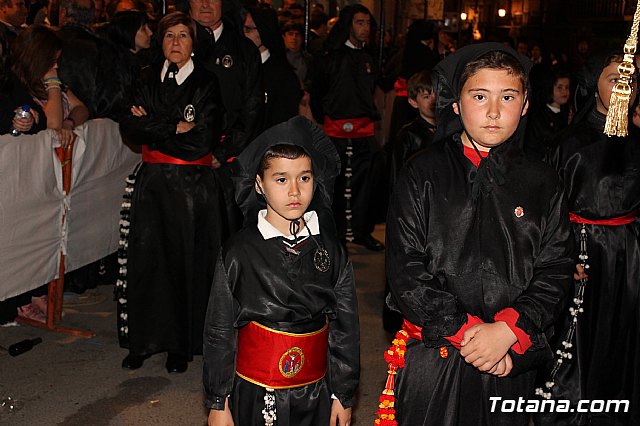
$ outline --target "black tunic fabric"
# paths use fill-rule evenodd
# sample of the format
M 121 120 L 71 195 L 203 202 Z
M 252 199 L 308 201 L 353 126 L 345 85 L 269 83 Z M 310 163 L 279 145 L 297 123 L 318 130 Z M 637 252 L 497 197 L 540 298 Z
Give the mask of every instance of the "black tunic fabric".
M 298 115 L 299 105 L 303 93 L 298 79 L 293 69 L 285 59 L 275 56 L 271 56 L 267 61 L 262 64 L 265 93 L 265 116 L 264 129 L 269 128 L 275 125 L 288 120 L 294 116 Z
M 557 145 L 554 139 L 559 133 L 569 125 L 569 119 L 568 108 L 563 108 L 557 113 L 550 109 L 548 105 L 542 105 L 531 110 L 528 115 L 529 116 L 524 147 L 525 151 L 536 158 L 541 160 L 547 157 L 554 152 Z
M 640 425 L 640 359 L 638 355 L 640 348 L 640 224 L 637 220 L 624 226 L 586 225 L 589 269 L 583 304 L 584 311 L 579 318 L 573 359 L 563 366 L 556 378 L 553 398 L 570 400 L 575 405 L 579 399 L 630 400 L 630 412 L 626 414 L 617 413 L 569 413 L 562 415 L 541 417 L 542 424 L 573 425 Z M 587 121 L 570 127 L 559 136 L 559 145 L 552 160 L 565 182 L 570 211 L 584 218 L 598 220 L 623 216 L 640 209 L 640 146 L 637 137 L 608 137 L 603 134 L 604 116 L 593 110 Z M 577 238 L 581 225 L 573 224 Z M 565 330 L 570 316 L 566 311 Z
M 368 118 L 372 120 L 378 120 L 380 116 L 373 101 L 374 80 L 375 76 L 374 60 L 366 49 L 356 49 L 343 45 L 338 49 L 318 58 L 314 72 L 313 84 L 311 96 L 313 113 L 318 122 L 323 122 L 325 114 L 334 120 L 352 118 Z
M 527 424 L 527 414 L 504 415 L 489 412 L 489 396 L 499 396 L 509 399 L 532 396 L 536 367 L 552 356 L 546 334 L 559 313 L 571 281 L 573 262 L 571 258 L 571 234 L 562 187 L 555 172 L 541 162 L 529 161 L 513 141 L 495 147 L 477 169 L 465 156 L 459 135 L 455 135 L 414 156 L 401 172 L 390 205 L 387 226 L 387 246 L 386 269 L 392 295 L 389 302 L 411 322 L 422 327 L 423 342 L 410 341 L 406 355 L 407 365 L 397 375 L 396 387 L 398 420 L 400 425 L 478 425 Z M 454 335 L 466 320 L 467 313 L 491 323 L 496 313 L 509 306 L 520 314 L 516 325 L 530 336 L 533 346 L 522 355 L 509 351 L 515 367 L 509 377 L 503 378 L 483 374 L 468 364 L 451 348 L 449 358 L 441 359 L 438 347 L 451 345 L 443 337 Z M 499 165 L 504 179 L 479 181 L 482 169 Z M 514 212 L 517 207 L 523 207 L 524 215 L 518 218 Z M 480 185 L 478 195 L 474 198 L 474 186 Z
M 206 308 L 215 263 L 223 237 L 224 209 L 221 199 L 221 191 L 213 171 L 210 166 L 145 163 L 137 174 L 132 202 L 127 271 L 127 293 L 128 335 L 120 335 L 120 344 L 139 356 L 166 351 L 186 356 L 190 361 L 194 354 L 202 353 L 202 333 Z M 168 87 L 160 82 L 160 68 L 147 69 L 143 74 L 134 104 L 145 107 L 147 117 L 135 117 L 130 114 L 121 119 L 121 132 L 128 141 L 186 161 L 193 161 L 209 153 L 220 134 L 223 112 L 216 78 L 196 65 L 191 75 L 180 86 Z M 187 133 L 176 134 L 176 125 L 183 117 L 185 107 L 190 104 L 195 108 L 195 127 Z
M 389 149 L 389 187 L 392 191 L 398 176 L 401 169 L 406 163 L 410 157 L 419 151 L 428 148 L 432 143 L 435 130 L 435 126 L 429 123 L 419 116 L 410 123 L 402 127 L 395 140 Z
M 262 83 L 262 75 L 260 55 L 257 49 L 233 24 L 231 20 L 223 18 L 224 28 L 217 42 L 210 30 L 197 23 L 197 36 L 194 45 L 195 60 L 205 65 L 206 69 L 214 73 L 219 82 L 224 106 L 227 112 L 225 127 L 225 137 L 223 142 L 215 146 L 213 154 L 222 164 L 231 157 L 237 156 L 262 130 L 264 115 L 264 89 Z

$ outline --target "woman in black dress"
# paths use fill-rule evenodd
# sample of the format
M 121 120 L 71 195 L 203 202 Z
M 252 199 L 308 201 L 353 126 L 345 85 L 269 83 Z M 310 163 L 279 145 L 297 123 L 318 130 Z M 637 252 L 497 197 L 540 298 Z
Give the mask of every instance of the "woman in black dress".
M 184 372 L 195 354 L 202 354 L 202 337 L 204 320 L 215 261 L 221 242 L 225 211 L 221 201 L 221 191 L 211 166 L 211 149 L 219 140 L 224 115 L 217 78 L 190 59 L 196 26 L 188 15 L 178 12 L 166 16 L 159 22 L 158 31 L 165 59 L 164 63 L 144 70 L 130 112 L 121 121 L 121 133 L 128 142 L 142 146 L 143 164 L 127 189 L 121 226 L 120 277 L 117 283 L 119 345 L 129 349 L 129 354 L 122 362 L 123 368 L 138 369 L 147 357 L 159 352 L 168 352 L 166 367 L 169 372 Z

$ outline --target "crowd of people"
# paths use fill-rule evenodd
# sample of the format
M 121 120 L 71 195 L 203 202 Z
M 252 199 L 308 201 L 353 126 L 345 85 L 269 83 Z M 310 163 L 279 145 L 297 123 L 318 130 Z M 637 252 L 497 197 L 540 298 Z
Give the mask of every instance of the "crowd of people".
M 629 111 L 629 135 L 611 138 L 602 134 L 622 54 L 600 56 L 581 43 L 577 56 L 547 54 L 541 44 L 494 42 L 458 46 L 446 29 L 419 19 L 408 27 L 402 48 L 374 48 L 377 28 L 371 12 L 361 4 L 346 5 L 331 21 L 320 5 L 312 6 L 306 34 L 303 6 L 291 0 L 275 11 L 267 1 L 191 0 L 173 4 L 176 10 L 162 16 L 156 3 L 148 0 L 63 0 L 32 4 L 30 12 L 22 0 L 0 0 L 0 135 L 15 130 L 28 135 L 52 128 L 63 147 L 73 142 L 75 128 L 95 117 L 118 121 L 123 141 L 142 154 L 142 162 L 127 181 L 118 254 L 68 274 L 82 293 L 97 270 L 114 264 L 119 344 L 128 351 L 121 367 L 138 370 L 150 356 L 165 352 L 168 373 L 184 373 L 195 355 L 204 354 L 204 385 L 210 425 L 349 425 L 360 372 L 357 303 L 347 242 L 386 253 L 385 329 L 397 335 L 385 356 L 390 368 L 376 425 L 529 424 L 532 413 L 494 412 L 489 399 L 565 398 L 574 407 L 582 400 L 630 400 L 628 412 L 551 412 L 532 414 L 538 424 L 568 425 L 640 423 L 640 377 L 636 350 L 640 345 L 640 223 L 636 217 L 640 203 L 640 119 L 635 82 Z M 0 303 L 1 320 L 44 317 L 41 289 Z M 373 91 L 396 92 L 383 149 L 376 140 L 376 124 L 383 114 Z M 385 244 L 371 236 L 379 214 L 388 207 Z M 24 104 L 30 106 L 30 117 L 17 115 Z

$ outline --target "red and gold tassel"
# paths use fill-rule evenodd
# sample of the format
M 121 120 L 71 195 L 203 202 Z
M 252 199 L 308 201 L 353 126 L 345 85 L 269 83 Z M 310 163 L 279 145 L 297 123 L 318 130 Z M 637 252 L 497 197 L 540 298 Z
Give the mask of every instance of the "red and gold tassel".
M 397 426 L 397 422 L 395 419 L 395 398 L 394 394 L 395 382 L 395 378 L 398 369 L 404 367 L 405 363 L 406 344 L 409 337 L 408 333 L 400 329 L 397 333 L 390 347 L 384 354 L 385 360 L 388 364 L 388 375 L 385 387 L 379 399 L 379 408 L 376 412 L 378 418 L 374 420 L 374 426 Z

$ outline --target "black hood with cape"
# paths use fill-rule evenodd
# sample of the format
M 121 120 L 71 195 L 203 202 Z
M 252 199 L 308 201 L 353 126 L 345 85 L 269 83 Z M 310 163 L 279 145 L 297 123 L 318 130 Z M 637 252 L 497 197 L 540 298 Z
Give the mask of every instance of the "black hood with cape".
M 511 48 L 501 43 L 489 42 L 463 47 L 447 57 L 436 66 L 432 77 L 435 90 L 437 94 L 436 109 L 437 128 L 434 138 L 434 142 L 451 138 L 460 139 L 461 132 L 465 131 L 464 124 L 460 115 L 455 114 L 452 105 L 460 102 L 460 95 L 462 88 L 461 78 L 467 64 L 478 59 L 489 52 L 496 51 L 504 52 L 512 56 L 519 62 L 527 77 L 532 66 L 531 61 Z M 526 117 L 522 117 L 514 134 L 506 141 L 500 145 L 491 149 L 490 155 L 481 161 L 474 184 L 474 199 L 478 195 L 480 190 L 489 192 L 493 184 L 502 185 L 507 170 L 514 162 L 522 161 L 522 151 L 526 126 Z M 530 89 L 527 82 L 527 94 Z
M 314 194 L 312 202 L 308 210 L 319 210 L 330 209 L 333 195 L 334 181 L 340 170 L 340 158 L 334 145 L 326 134 L 316 125 L 302 116 L 297 116 L 267 130 L 250 143 L 234 163 L 235 167 L 233 179 L 234 181 L 236 202 L 242 211 L 246 222 L 252 222 L 257 220 L 257 212 L 267 207 L 264 199 L 256 193 L 255 186 L 256 176 L 259 164 L 266 151 L 272 146 L 280 144 L 296 145 L 302 147 L 310 157 L 312 162 L 314 179 Z

